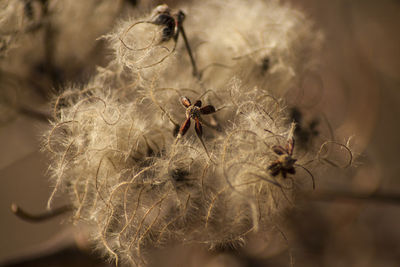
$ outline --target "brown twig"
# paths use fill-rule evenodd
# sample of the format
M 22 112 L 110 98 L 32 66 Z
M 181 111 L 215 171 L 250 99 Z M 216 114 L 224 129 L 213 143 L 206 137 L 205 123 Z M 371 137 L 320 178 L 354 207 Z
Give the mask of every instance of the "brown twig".
M 69 205 L 65 205 L 55 209 L 46 211 L 42 213 L 38 214 L 32 214 L 24 210 L 16 204 L 12 202 L 11 207 L 11 211 L 18 217 L 23 220 L 28 222 L 37 223 L 45 221 L 54 218 L 67 212 L 72 211 L 72 207 Z
M 322 201 L 329 202 L 334 200 L 351 201 L 358 201 L 373 202 L 385 204 L 400 204 L 400 193 L 376 193 L 368 194 L 357 192 L 323 191 L 320 190 L 304 197 L 308 199 L 314 201 Z
M 18 110 L 18 112 L 22 115 L 47 123 L 52 119 L 51 115 L 43 112 L 26 107 L 19 107 Z

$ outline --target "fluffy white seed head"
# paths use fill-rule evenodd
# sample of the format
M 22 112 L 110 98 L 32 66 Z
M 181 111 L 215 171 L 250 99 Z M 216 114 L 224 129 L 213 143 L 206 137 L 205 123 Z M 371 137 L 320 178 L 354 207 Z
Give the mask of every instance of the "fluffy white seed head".
M 111 258 L 134 265 L 145 265 L 151 259 L 150 254 L 155 248 L 162 248 L 174 242 L 186 244 L 205 244 L 208 248 L 235 247 L 243 244 L 250 233 L 260 232 L 267 233 L 274 220 L 293 204 L 294 185 L 303 178 L 295 173 L 286 178 L 280 175 L 272 175 L 268 167 L 279 158 L 273 146 L 285 147 L 291 139 L 294 129 L 288 121 L 284 101 L 277 97 L 286 91 L 312 60 L 302 62 L 305 51 L 314 51 L 319 41 L 313 39 L 312 25 L 301 13 L 276 2 L 252 1 L 246 4 L 236 0 L 225 4 L 208 1 L 195 3 L 187 8 L 188 18 L 184 25 L 202 75 L 201 82 L 193 77 L 189 58 L 180 39 L 174 52 L 170 45 L 175 46 L 174 40 L 160 44 L 160 26 L 149 23 L 134 23 L 151 20 L 151 14 L 121 23 L 112 33 L 105 36 L 114 51 L 114 58 L 106 67 L 100 68 L 95 76 L 84 88 L 71 87 L 55 100 L 53 127 L 46 136 L 46 146 L 54 158 L 50 167 L 55 189 L 49 201 L 50 206 L 57 192 L 63 191 L 70 195 L 74 208 L 73 220 L 85 220 L 91 227 L 91 235 L 98 248 Z M 176 134 L 185 119 L 185 107 L 180 103 L 182 95 L 188 97 L 193 105 L 200 98 L 202 106 L 213 105 L 217 111 L 212 114 L 200 114 L 203 133 L 200 139 L 194 130 L 196 122 L 193 118 L 187 134 Z M 265 75 L 261 75 L 262 60 L 267 55 L 271 60 Z M 204 69 L 212 63 L 225 64 L 229 67 Z

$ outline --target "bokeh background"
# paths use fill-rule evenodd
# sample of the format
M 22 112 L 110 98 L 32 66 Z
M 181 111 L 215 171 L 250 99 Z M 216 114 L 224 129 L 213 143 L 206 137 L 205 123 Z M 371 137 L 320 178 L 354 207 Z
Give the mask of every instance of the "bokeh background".
M 396 0 L 341 0 L 331 1 L 305 0 L 284 1 L 299 8 L 315 21 L 315 26 L 325 34 L 325 41 L 320 57 L 319 76 L 322 82 L 322 92 L 319 98 L 313 97 L 314 91 L 304 90 L 303 102 L 299 102 L 288 92 L 287 98 L 289 103 L 300 106 L 311 118 L 316 111 L 323 110 L 335 132 L 338 141 L 345 142 L 347 137 L 353 136 L 350 145 L 357 155 L 356 166 L 344 170 L 328 167 L 315 175 L 318 190 L 299 198 L 299 205 L 288 215 L 285 231 L 296 266 L 399 266 L 400 260 L 400 71 L 400 2 Z M 161 1 L 119 1 L 103 0 L 100 7 L 93 1 L 88 1 L 77 10 L 72 4 L 65 7 L 71 9 L 70 16 L 55 19 L 57 11 L 48 16 L 54 24 L 32 32 L 27 38 L 30 46 L 14 48 L 6 59 L 0 57 L 0 103 L 1 107 L 0 144 L 0 266 L 25 262 L 23 266 L 44 266 L 38 261 L 28 261 L 34 258 L 50 255 L 47 259 L 54 266 L 107 266 L 95 255 L 90 254 L 83 235 L 68 223 L 68 217 L 60 217 L 37 225 L 17 219 L 10 211 L 11 202 L 15 202 L 25 209 L 37 213 L 44 211 L 51 190 L 46 173 L 49 160 L 44 153 L 40 152 L 43 132 L 48 129 L 45 116 L 50 113 L 51 96 L 63 89 L 62 84 L 85 82 L 95 70 L 95 66 L 106 63 L 108 52 L 103 43 L 95 39 L 110 30 L 117 20 L 139 11 L 148 10 Z M 182 248 L 174 250 L 162 265 L 169 266 L 289 266 L 287 250 L 268 254 L 256 253 L 257 249 L 250 247 L 235 253 L 228 251 L 219 253 L 203 251 L 192 253 Z M 44 13 L 38 1 L 33 1 L 33 12 Z M 179 3 L 189 1 L 164 1 L 172 7 L 179 7 Z M 16 109 L 12 110 L 5 106 L 11 102 Z

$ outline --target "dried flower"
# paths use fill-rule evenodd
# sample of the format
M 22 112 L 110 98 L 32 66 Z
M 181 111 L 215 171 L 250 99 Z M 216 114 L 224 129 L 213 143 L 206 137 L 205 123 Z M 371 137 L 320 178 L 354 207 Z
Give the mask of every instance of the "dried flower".
M 183 57 L 183 45 L 174 41 L 175 35 L 168 36 L 170 28 L 161 23 L 147 23 L 135 24 L 135 21 L 150 21 L 147 16 L 123 22 L 110 34 L 103 37 L 110 41 L 115 57 L 106 67 L 99 69 L 95 77 L 83 88 L 71 88 L 58 97 L 55 103 L 53 128 L 48 132 L 45 144 L 53 158 L 50 170 L 55 188 L 49 200 L 49 208 L 58 190 L 68 193 L 75 207 L 73 219 L 86 221 L 91 227 L 91 235 L 100 250 L 117 262 L 121 261 L 134 265 L 146 265 L 151 259 L 150 254 L 156 248 L 161 248 L 175 241 L 185 244 L 200 243 L 212 248 L 242 246 L 251 232 L 268 232 L 274 219 L 293 204 L 295 185 L 301 183 L 306 175 L 293 171 L 293 164 L 279 172 L 270 164 L 276 160 L 277 147 L 292 142 L 294 128 L 287 124 L 287 111 L 280 96 L 287 91 L 297 77 L 312 64 L 313 59 L 306 60 L 318 44 L 310 22 L 299 12 L 274 0 L 267 4 L 262 1 L 241 2 L 235 0 L 225 4 L 208 1 L 193 3 L 189 8 L 187 22 L 189 40 L 194 40 L 195 58 L 203 66 L 201 82 L 191 75 L 189 57 Z M 190 132 L 178 142 L 173 133 L 184 118 L 184 110 L 179 103 L 184 94 L 182 102 L 187 110 L 186 121 L 181 128 L 180 136 L 185 134 L 191 118 L 195 119 L 197 135 L 202 137 L 205 151 Z M 198 112 L 209 115 L 203 126 L 211 128 L 202 134 Z M 228 67 L 206 73 L 207 67 L 219 65 Z M 201 108 L 201 101 L 191 105 L 189 98 L 202 100 L 209 105 Z M 288 156 L 295 158 L 292 144 L 286 151 Z M 208 42 L 199 47 L 202 38 Z M 214 115 L 215 107 L 220 108 Z

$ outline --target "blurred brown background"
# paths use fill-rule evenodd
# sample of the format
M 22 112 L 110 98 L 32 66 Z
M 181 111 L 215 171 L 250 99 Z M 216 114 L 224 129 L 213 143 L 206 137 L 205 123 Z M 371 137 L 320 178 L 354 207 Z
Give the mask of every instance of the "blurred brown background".
M 317 192 L 329 189 L 352 193 L 348 196 L 318 197 L 306 201 L 290 215 L 288 222 L 290 242 L 296 266 L 400 266 L 400 166 L 399 161 L 400 137 L 400 1 L 394 0 L 375 1 L 371 0 L 345 0 L 327 1 L 309 0 L 295 1 L 291 3 L 301 9 L 313 19 L 325 35 L 325 43 L 321 57 L 320 75 L 324 83 L 323 98 L 312 108 L 324 110 L 339 140 L 343 142 L 345 137 L 354 136 L 352 146 L 360 155 L 358 168 L 347 169 L 342 171 L 327 169 L 329 174 L 322 177 L 316 174 Z M 48 165 L 46 155 L 40 152 L 40 138 L 47 125 L 43 122 L 20 114 L 13 119 L 1 125 L 0 132 L 0 193 L 1 197 L 0 208 L 0 263 L 7 259 L 18 258 L 55 245 L 63 246 L 73 239 L 67 227 L 66 218 L 61 218 L 38 224 L 30 224 L 15 217 L 10 211 L 10 204 L 15 201 L 31 213 L 44 211 L 50 191 L 46 170 Z M 238 266 L 288 266 L 288 260 L 279 258 L 275 259 L 237 260 Z M 208 266 L 228 266 L 231 262 L 212 254 Z M 37 109 L 47 111 L 48 98 L 33 97 Z M 90 74 L 99 59 L 92 59 L 84 69 Z M 70 79 L 83 80 L 81 75 L 67 75 Z M 372 196 L 376 191 L 378 196 L 357 200 L 357 196 Z M 165 1 L 175 8 L 173 1 Z

